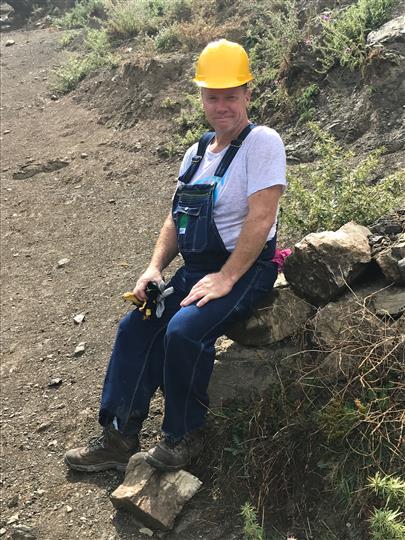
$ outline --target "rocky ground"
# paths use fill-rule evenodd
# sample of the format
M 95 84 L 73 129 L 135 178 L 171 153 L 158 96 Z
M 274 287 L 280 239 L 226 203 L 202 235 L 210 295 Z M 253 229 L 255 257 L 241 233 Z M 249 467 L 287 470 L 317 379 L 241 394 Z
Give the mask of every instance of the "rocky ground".
M 165 119 L 140 119 L 133 130 L 117 131 L 100 123 L 98 110 L 85 108 L 70 96 L 57 99 L 49 89 L 52 69 L 61 62 L 65 54 L 59 43 L 62 33 L 48 28 L 3 32 L 1 45 L 2 59 L 1 122 L 2 172 L 1 212 L 2 238 L 2 387 L 1 468 L 2 511 L 0 535 L 5 538 L 32 538 L 54 540 L 85 538 L 112 540 L 145 538 L 140 525 L 127 515 L 115 512 L 108 496 L 123 481 L 123 475 L 115 472 L 90 475 L 67 472 L 63 462 L 64 450 L 86 441 L 98 432 L 96 420 L 100 390 L 117 322 L 129 307 L 120 299 L 123 292 L 133 287 L 136 278 L 145 266 L 169 204 L 175 181 L 178 163 L 161 160 L 156 151 L 168 126 Z M 184 512 L 169 539 L 229 539 L 238 537 L 238 525 L 227 526 L 213 509 L 208 486 L 203 488 Z M 148 448 L 158 436 L 162 411 L 161 400 L 157 398 L 144 433 L 144 447 Z M 85 352 L 80 356 L 74 356 L 75 346 L 85 341 Z M 72 318 L 85 313 L 84 321 L 77 325 Z

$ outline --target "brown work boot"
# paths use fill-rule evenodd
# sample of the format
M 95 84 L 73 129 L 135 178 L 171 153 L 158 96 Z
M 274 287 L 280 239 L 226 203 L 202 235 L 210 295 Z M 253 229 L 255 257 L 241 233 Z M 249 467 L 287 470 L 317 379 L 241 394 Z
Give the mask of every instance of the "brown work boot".
M 88 446 L 77 448 L 70 450 L 65 454 L 64 459 L 67 466 L 75 470 L 89 472 L 96 472 L 109 469 L 115 469 L 121 471 L 125 471 L 129 458 L 140 450 L 139 438 L 136 434 L 130 437 L 124 436 L 110 425 L 103 429 L 101 436 L 91 439 Z
M 203 446 L 203 434 L 201 429 L 187 434 L 182 438 L 176 441 L 169 437 L 163 437 L 156 446 L 149 450 L 145 458 L 149 464 L 158 469 L 168 471 L 173 471 L 181 469 L 190 464 L 191 460 L 195 458 L 202 452 Z

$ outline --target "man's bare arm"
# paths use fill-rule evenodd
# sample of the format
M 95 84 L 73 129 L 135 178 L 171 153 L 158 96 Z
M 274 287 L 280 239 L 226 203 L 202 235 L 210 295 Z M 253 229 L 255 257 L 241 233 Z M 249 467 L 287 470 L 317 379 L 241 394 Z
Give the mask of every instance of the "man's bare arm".
M 142 300 L 146 300 L 146 296 L 145 292 L 146 286 L 149 281 L 155 281 L 160 282 L 162 279 L 162 272 L 178 254 L 178 246 L 176 228 L 171 213 L 169 213 L 162 227 L 157 241 L 154 250 L 151 260 L 147 269 L 139 278 L 133 291 L 136 297 Z
M 219 273 L 209 274 L 200 280 L 191 290 L 188 296 L 180 304 L 185 307 L 198 299 L 197 306 L 201 307 L 210 300 L 224 296 L 229 293 L 233 286 L 252 265 L 261 252 L 265 244 L 270 230 L 275 221 L 278 205 L 282 192 L 282 186 L 277 185 L 257 192 L 249 197 L 249 209 L 245 220 L 235 249 L 222 268 Z

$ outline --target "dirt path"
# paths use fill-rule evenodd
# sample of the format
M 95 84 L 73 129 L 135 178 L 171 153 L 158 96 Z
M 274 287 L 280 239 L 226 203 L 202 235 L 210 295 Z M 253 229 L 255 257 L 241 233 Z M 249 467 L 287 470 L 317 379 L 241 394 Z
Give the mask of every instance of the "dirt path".
M 50 70 L 60 62 L 65 54 L 59 45 L 60 33 L 47 29 L 32 31 L 18 31 L 2 35 L 2 121 L 1 128 L 2 162 L 1 222 L 2 228 L 2 429 L 2 515 L 0 527 L 5 538 L 10 538 L 14 527 L 22 524 L 32 528 L 38 539 L 55 540 L 85 538 L 113 540 L 145 538 L 132 518 L 115 512 L 108 497 L 123 478 L 117 473 L 89 475 L 68 473 L 63 464 L 64 451 L 98 432 L 96 421 L 100 389 L 117 322 L 128 308 L 121 300 L 121 293 L 132 287 L 136 277 L 144 267 L 167 209 L 174 184 L 177 165 L 163 162 L 155 154 L 160 135 L 168 127 L 158 120 L 139 123 L 136 129 L 118 132 L 97 123 L 97 110 L 85 110 L 68 96 L 54 101 L 48 88 Z M 219 525 L 212 516 L 205 521 L 203 509 L 208 503 L 208 493 L 204 488 L 180 520 L 177 531 L 167 537 L 191 540 L 195 538 L 237 538 L 223 524 Z M 157 436 L 162 413 L 161 403 L 157 399 L 152 408 L 152 418 L 145 428 L 145 447 Z M 86 341 L 86 352 L 79 359 L 73 356 L 76 344 Z M 85 322 L 79 326 L 74 324 L 73 316 L 86 312 Z M 64 258 L 70 259 L 66 266 L 58 269 L 57 262 Z M 13 39 L 16 45 L 5 47 L 6 39 Z

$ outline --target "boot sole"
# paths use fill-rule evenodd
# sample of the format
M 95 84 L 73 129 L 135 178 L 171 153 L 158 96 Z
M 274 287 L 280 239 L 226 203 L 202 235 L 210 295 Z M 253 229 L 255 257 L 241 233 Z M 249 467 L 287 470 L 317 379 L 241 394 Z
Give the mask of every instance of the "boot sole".
M 121 472 L 125 472 L 128 463 L 111 462 L 99 463 L 101 464 L 83 465 L 77 464 L 70 462 L 65 456 L 64 460 L 65 464 L 71 469 L 76 470 L 82 472 L 98 472 L 111 469 L 114 469 Z

